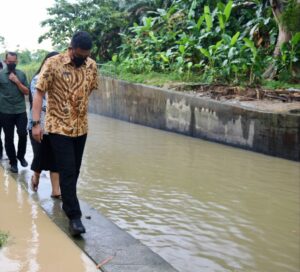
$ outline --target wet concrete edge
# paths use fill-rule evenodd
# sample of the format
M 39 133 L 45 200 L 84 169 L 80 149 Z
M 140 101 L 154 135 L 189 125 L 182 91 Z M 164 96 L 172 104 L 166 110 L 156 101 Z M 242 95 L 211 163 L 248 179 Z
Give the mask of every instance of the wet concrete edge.
M 174 272 L 178 271 L 174 268 L 161 257 L 139 241 L 120 228 L 115 224 L 105 217 L 84 201 L 80 200 L 82 212 L 82 221 L 86 228 L 87 232 L 77 239 L 70 235 L 68 229 L 68 220 L 61 208 L 62 202 L 58 200 L 51 199 L 49 195 L 49 187 L 47 191 L 39 190 L 39 194 L 32 194 L 29 185 L 29 171 L 25 170 L 27 173 L 22 170 L 23 174 L 10 174 L 16 182 L 22 182 L 22 187 L 40 206 L 54 223 L 83 251 L 97 264 L 103 263 L 99 271 L 108 272 Z M 43 178 L 39 181 L 43 183 Z

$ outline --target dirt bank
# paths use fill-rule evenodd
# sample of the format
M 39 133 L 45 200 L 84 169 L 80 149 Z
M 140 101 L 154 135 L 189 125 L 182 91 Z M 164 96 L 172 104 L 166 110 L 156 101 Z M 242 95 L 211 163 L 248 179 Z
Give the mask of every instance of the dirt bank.
M 172 89 L 172 90 L 185 92 L 194 94 L 201 97 L 209 97 L 213 99 L 220 100 L 226 100 L 249 101 L 255 101 L 259 100 L 270 101 L 287 103 L 296 102 L 300 101 L 300 89 L 292 89 L 294 88 L 286 89 L 275 89 L 277 90 L 266 89 L 259 87 L 255 88 L 235 86 L 218 85 L 198 84 L 187 84 L 173 85 L 169 84 L 164 86 L 164 88 Z

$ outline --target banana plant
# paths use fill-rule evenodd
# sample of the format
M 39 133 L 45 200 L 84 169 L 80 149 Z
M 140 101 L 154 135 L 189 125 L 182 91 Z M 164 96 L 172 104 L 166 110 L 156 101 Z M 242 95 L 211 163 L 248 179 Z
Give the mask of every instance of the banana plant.
M 291 46 L 290 55 L 290 62 L 289 67 L 291 74 L 293 70 L 293 64 L 299 62 L 300 54 L 300 32 L 296 32 L 298 33 L 294 34 L 290 42 Z
M 281 53 L 281 55 L 277 58 L 276 67 L 278 71 L 281 78 L 287 79 L 293 75 L 294 71 L 294 64 L 299 63 L 300 57 L 300 32 L 296 32 L 292 37 L 290 41 L 282 44 L 280 49 Z
M 230 17 L 230 16 L 232 9 L 233 1 L 228 1 L 228 4 L 227 2 L 226 6 L 221 2 L 218 3 L 218 14 L 219 25 L 223 33 L 225 32 L 226 23 L 227 23 Z
M 210 11 L 210 7 L 209 6 L 205 6 L 204 9 L 204 17 L 206 24 L 206 31 L 209 32 L 210 32 L 213 26 L 213 17 Z
M 244 38 L 245 46 L 250 49 L 250 50 L 252 54 L 251 59 L 250 57 L 251 63 L 250 74 L 249 81 L 250 85 L 254 82 L 254 78 L 255 76 L 254 72 L 254 68 L 257 58 L 257 49 L 254 44 L 254 42 L 247 38 Z

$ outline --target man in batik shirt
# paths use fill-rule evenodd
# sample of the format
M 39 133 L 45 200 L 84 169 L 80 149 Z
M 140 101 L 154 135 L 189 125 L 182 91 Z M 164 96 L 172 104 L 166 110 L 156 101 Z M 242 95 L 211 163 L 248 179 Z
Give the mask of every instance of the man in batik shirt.
M 47 92 L 47 108 L 45 125 L 45 129 L 49 134 L 49 138 L 54 152 L 60 178 L 60 185 L 63 204 L 63 209 L 69 219 L 69 229 L 71 234 L 75 236 L 86 232 L 81 220 L 82 214 L 77 196 L 76 187 L 79 174 L 85 144 L 87 136 L 88 123 L 87 121 L 88 99 L 90 94 L 98 85 L 98 78 L 96 62 L 89 57 L 92 46 L 92 40 L 89 34 L 83 31 L 79 31 L 73 35 L 70 46 L 67 52 L 60 54 L 49 59 L 44 65 L 40 73 L 36 87 L 37 91 L 33 100 L 33 111 L 32 132 L 33 136 L 37 141 L 41 141 L 42 134 L 39 117 L 42 105 L 42 99 L 45 92 Z

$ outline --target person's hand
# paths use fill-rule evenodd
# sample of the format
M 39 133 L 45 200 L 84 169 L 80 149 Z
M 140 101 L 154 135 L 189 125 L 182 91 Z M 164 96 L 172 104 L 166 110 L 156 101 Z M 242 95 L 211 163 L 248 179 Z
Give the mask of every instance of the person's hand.
M 10 73 L 9 78 L 10 80 L 16 84 L 18 84 L 20 82 L 18 78 L 14 73 Z
M 34 139 L 35 140 L 40 143 L 41 143 L 41 142 L 43 138 L 43 132 L 40 125 L 35 125 L 37 126 L 32 127 L 32 135 Z

